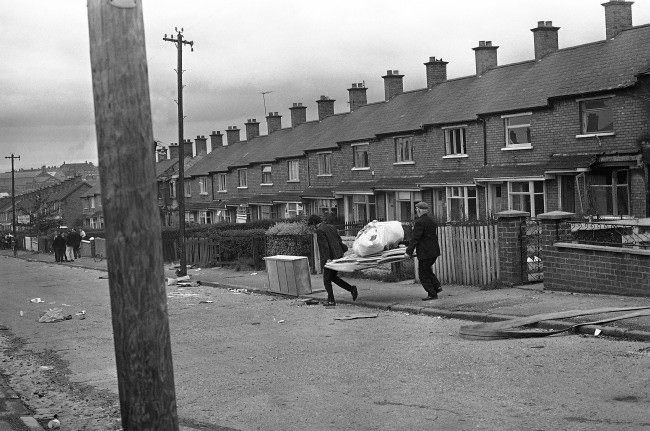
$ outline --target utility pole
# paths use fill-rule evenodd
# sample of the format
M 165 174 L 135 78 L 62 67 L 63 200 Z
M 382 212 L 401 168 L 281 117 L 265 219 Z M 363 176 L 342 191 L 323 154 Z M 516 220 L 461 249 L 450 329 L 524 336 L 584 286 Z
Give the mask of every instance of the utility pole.
M 178 153 L 179 165 L 179 175 L 177 187 L 177 197 L 179 213 L 179 228 L 180 244 L 181 248 L 180 253 L 180 267 L 176 272 L 178 276 L 183 276 L 187 275 L 185 238 L 185 215 L 184 192 L 184 150 L 183 111 L 182 57 L 183 45 L 189 45 L 192 52 L 194 41 L 183 40 L 183 28 L 179 30 L 175 27 L 176 37 L 167 37 L 167 33 L 162 40 L 175 43 L 177 47 L 177 88 L 178 98 L 177 102 L 178 110 L 178 135 L 179 149 Z
M 265 118 L 267 114 L 267 110 L 265 100 L 265 95 L 268 94 L 272 93 L 274 91 L 263 91 L 259 92 L 261 93 L 263 97 L 263 101 L 265 113 Z
M 108 278 L 122 427 L 126 430 L 178 431 L 178 422 L 162 251 L 160 217 L 158 212 L 155 167 L 152 155 L 153 134 L 142 8 L 142 0 L 87 0 L 95 122 L 106 235 Z
M 13 255 L 16 256 L 17 254 L 16 229 L 16 219 L 15 196 L 15 176 L 14 159 L 20 159 L 20 156 L 15 156 L 12 152 L 11 156 L 6 156 L 5 159 L 11 159 L 12 187 L 12 233 L 13 237 L 12 241 Z

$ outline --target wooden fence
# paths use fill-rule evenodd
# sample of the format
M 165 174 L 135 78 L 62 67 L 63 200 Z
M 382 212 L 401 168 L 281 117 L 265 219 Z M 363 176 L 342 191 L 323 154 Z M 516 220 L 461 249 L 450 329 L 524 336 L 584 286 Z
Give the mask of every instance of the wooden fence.
M 498 248 L 497 226 L 493 224 L 485 225 L 471 225 L 461 226 L 447 225 L 438 227 L 438 235 L 441 251 L 441 255 L 434 265 L 434 271 L 442 284 L 485 285 L 498 281 L 499 273 Z

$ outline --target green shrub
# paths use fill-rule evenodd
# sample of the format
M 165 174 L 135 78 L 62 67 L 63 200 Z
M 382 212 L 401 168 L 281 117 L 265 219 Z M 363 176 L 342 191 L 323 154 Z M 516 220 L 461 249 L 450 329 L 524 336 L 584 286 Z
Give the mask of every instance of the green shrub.
M 278 222 L 266 230 L 266 235 L 303 235 L 308 234 L 312 231 L 310 229 L 304 221 L 300 221 L 298 222 Z

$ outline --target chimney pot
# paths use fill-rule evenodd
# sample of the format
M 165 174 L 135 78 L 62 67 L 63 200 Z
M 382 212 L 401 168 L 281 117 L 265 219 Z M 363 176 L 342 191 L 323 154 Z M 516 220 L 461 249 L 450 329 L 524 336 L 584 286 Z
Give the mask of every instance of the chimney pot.
M 389 100 L 395 96 L 399 94 L 403 93 L 403 76 L 405 75 L 400 75 L 398 70 L 388 70 L 386 75 L 382 77 L 384 79 L 385 95 L 385 101 Z
M 212 150 L 220 146 L 223 146 L 223 136 L 220 131 L 212 131 L 212 134 L 210 135 L 211 147 Z
M 334 115 L 334 104 L 335 100 L 328 97 L 324 95 L 321 95 L 319 100 L 316 101 L 318 108 L 318 115 L 319 121 L 327 117 Z
M 538 60 L 558 50 L 558 33 L 559 27 L 555 27 L 552 25 L 552 21 L 538 21 L 538 27 L 531 29 L 534 36 L 534 45 L 535 59 Z
M 611 1 L 601 4 L 605 9 L 606 39 L 610 39 L 616 36 L 623 31 L 632 27 L 632 13 L 631 9 L 632 1 L 610 0 Z
M 249 141 L 260 135 L 259 126 L 259 122 L 256 121 L 256 119 L 248 119 L 246 123 L 245 122 L 246 132 L 246 137 L 247 141 Z
M 292 107 L 289 108 L 291 113 L 291 128 L 296 127 L 301 124 L 306 122 L 306 112 L 307 108 L 300 102 L 294 102 Z
M 479 41 L 479 46 L 472 49 L 475 51 L 476 67 L 476 75 L 478 76 L 482 75 L 487 71 L 497 66 L 497 52 L 498 46 L 493 46 L 491 41 Z
M 207 139 L 202 135 L 198 135 L 195 141 L 195 145 L 196 155 L 198 156 L 203 154 L 207 154 Z
M 235 143 L 240 141 L 240 130 L 235 126 L 228 126 L 228 128 L 226 131 L 227 145 L 231 145 Z
M 279 112 L 271 112 L 266 116 L 268 134 L 270 134 L 276 131 L 281 130 L 282 127 L 281 122 L 281 117 L 283 117 L 277 113 Z
M 436 57 L 429 57 L 429 62 L 423 64 L 426 66 L 427 88 L 433 88 L 434 86 L 447 80 L 447 71 L 446 67 L 448 63 L 442 60 L 442 58 L 437 60 Z
M 367 88 L 364 87 L 363 83 L 353 83 L 350 89 L 348 89 L 349 97 L 350 111 L 354 111 L 360 107 L 367 104 L 367 96 L 366 94 Z

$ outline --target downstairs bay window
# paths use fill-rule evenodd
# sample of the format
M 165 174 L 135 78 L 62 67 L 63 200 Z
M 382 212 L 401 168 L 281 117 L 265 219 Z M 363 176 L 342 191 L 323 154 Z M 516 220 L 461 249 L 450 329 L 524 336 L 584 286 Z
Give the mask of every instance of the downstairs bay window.
M 470 186 L 450 186 L 446 188 L 447 210 L 447 220 L 451 221 L 472 220 L 476 220 L 478 217 L 478 207 L 476 187 Z
M 537 181 L 518 181 L 508 182 L 508 209 L 529 212 L 531 217 L 534 217 L 545 212 L 545 204 L 544 181 L 540 180 Z

